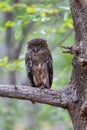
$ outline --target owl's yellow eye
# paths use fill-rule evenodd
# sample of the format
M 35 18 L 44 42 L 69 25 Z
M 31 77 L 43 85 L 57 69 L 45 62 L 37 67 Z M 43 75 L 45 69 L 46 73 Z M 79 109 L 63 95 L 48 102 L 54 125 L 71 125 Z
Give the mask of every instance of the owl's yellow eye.
M 35 47 L 31 44 L 31 46 L 30 44 L 31 48 Z
M 42 46 L 41 42 L 39 45 L 40 46 Z

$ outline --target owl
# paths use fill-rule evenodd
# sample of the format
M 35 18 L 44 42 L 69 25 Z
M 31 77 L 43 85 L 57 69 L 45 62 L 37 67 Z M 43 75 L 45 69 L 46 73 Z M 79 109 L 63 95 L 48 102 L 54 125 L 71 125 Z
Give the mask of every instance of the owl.
M 27 74 L 29 80 L 32 87 L 37 87 L 50 89 L 52 85 L 53 77 L 53 72 L 52 57 L 49 49 L 48 48 L 47 41 L 43 39 L 39 38 L 35 38 L 37 39 L 34 39 L 28 42 L 27 45 L 27 51 L 25 57 L 25 62 Z

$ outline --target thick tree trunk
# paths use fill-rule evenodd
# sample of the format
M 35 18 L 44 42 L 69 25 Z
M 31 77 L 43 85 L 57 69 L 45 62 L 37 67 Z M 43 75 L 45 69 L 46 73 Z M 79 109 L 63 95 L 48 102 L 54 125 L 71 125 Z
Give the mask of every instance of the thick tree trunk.
M 71 85 L 71 89 L 74 89 L 74 93 L 76 93 L 76 97 L 75 98 L 76 102 L 72 102 L 69 106 L 68 110 L 70 114 L 74 127 L 74 130 L 87 130 L 87 5 L 87 0 L 70 0 L 70 4 L 71 10 L 72 15 L 74 24 L 75 34 L 76 47 L 75 47 L 77 51 L 74 54 L 73 67 L 73 71 L 72 73 L 70 85 Z

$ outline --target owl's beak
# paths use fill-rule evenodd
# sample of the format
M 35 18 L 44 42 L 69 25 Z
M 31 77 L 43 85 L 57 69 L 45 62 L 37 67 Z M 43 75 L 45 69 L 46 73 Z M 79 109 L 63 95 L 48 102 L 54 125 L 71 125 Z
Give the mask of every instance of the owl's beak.
M 36 53 L 38 51 L 37 47 L 35 47 L 34 50 Z

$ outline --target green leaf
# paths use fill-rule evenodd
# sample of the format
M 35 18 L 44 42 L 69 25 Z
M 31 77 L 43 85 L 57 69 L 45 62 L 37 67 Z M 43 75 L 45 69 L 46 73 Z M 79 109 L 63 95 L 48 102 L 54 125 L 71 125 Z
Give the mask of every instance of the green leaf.
M 5 12 L 8 12 L 12 10 L 12 6 L 8 5 L 5 5 L 7 6 L 3 8 L 4 13 Z
M 31 18 L 31 16 L 29 15 L 25 15 L 21 22 L 21 23 L 25 25 L 28 24 Z
M 18 39 L 20 38 L 22 34 L 22 30 L 21 26 L 17 26 L 15 33 L 15 38 Z
M 5 23 L 5 27 L 13 27 L 15 25 L 13 21 L 10 20 Z
M 4 2 L 0 2 L 0 10 L 4 9 L 3 8 L 3 6 L 4 8 L 7 3 L 6 1 Z
M 45 12 L 41 12 L 40 15 L 41 17 L 45 17 L 46 15 L 46 13 Z
M 35 13 L 35 9 L 32 7 L 28 6 L 26 9 L 27 14 L 28 13 L 33 13 L 31 14 Z

